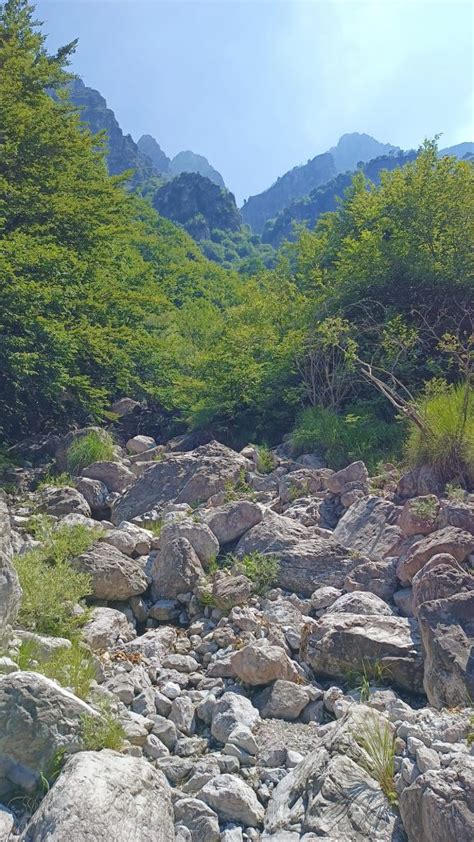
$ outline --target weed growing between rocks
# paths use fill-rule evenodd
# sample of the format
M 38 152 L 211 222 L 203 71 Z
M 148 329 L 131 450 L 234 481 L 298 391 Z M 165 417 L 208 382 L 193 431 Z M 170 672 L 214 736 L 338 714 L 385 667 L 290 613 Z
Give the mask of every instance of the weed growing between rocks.
M 394 782 L 395 768 L 394 760 L 395 756 L 395 739 L 388 722 L 382 724 L 379 720 L 373 717 L 371 721 L 367 721 L 366 727 L 362 733 L 356 736 L 356 740 L 367 756 L 360 764 L 378 783 L 391 805 L 396 805 L 398 800 Z
M 23 593 L 19 617 L 20 627 L 43 634 L 71 638 L 76 630 L 87 618 L 87 613 L 77 614 L 75 608 L 91 591 L 90 576 L 74 569 L 69 565 L 70 560 L 88 550 L 103 533 L 102 529 L 91 529 L 82 525 L 64 526 L 55 530 L 43 520 L 39 522 L 35 536 L 43 540 L 43 544 L 15 557 L 14 563 Z
M 274 585 L 277 579 L 280 565 L 277 555 L 272 554 L 266 555 L 259 552 L 254 552 L 246 554 L 241 558 L 232 557 L 232 562 L 240 572 L 246 575 L 253 583 L 255 587 L 255 593 L 261 595 Z
M 431 498 L 428 497 L 415 500 L 411 503 L 411 508 L 415 515 L 421 520 L 434 521 L 438 513 L 438 503 L 437 498 Z
M 67 487 L 74 487 L 74 482 L 69 473 L 65 472 L 55 474 L 47 471 L 36 487 L 36 490 L 39 491 L 50 486 L 54 486 L 54 488 Z
M 111 435 L 105 431 L 95 431 L 93 430 L 84 436 L 73 441 L 67 453 L 67 467 L 69 472 L 74 475 L 79 475 L 84 468 L 98 461 L 110 461 L 114 459 L 114 442 Z
M 84 750 L 93 751 L 99 751 L 103 749 L 110 749 L 118 751 L 121 749 L 125 738 L 125 732 L 119 720 L 112 710 L 109 702 L 105 698 L 99 701 L 94 703 L 98 710 L 100 715 L 84 714 L 81 719 L 82 725 L 82 738 Z
M 23 641 L 19 651 L 18 664 L 20 669 L 38 672 L 56 681 L 62 686 L 71 690 L 74 694 L 83 699 L 88 699 L 92 682 L 96 677 L 97 673 L 92 657 L 87 648 L 78 639 L 73 639 L 70 647 L 57 648 L 46 661 L 39 658 L 39 645 L 33 640 Z
M 229 482 L 225 484 L 225 501 L 226 503 L 244 499 L 255 500 L 255 492 L 247 482 L 245 469 L 241 468 L 237 481 L 233 483 Z
M 275 463 L 273 455 L 269 449 L 269 448 L 264 445 L 256 445 L 257 455 L 257 460 L 256 467 L 258 472 L 264 474 L 268 474 L 272 472 L 275 467 Z
M 389 668 L 378 660 L 372 662 L 364 660 L 361 665 L 348 671 L 346 677 L 347 684 L 358 692 L 362 703 L 367 702 L 370 698 L 371 693 L 370 688 L 372 683 L 381 686 L 389 683 L 391 673 Z

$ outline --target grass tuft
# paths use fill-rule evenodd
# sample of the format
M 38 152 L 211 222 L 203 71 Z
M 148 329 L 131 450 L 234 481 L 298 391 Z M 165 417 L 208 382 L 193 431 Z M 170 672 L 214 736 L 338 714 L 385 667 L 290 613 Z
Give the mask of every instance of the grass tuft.
M 394 779 L 395 738 L 388 722 L 383 723 L 374 715 L 366 724 L 361 734 L 356 735 L 357 742 L 366 754 L 366 759 L 359 764 L 380 784 L 382 790 L 391 805 L 396 805 L 398 800 Z
M 83 469 L 92 464 L 99 461 L 111 461 L 115 457 L 113 437 L 107 431 L 91 431 L 84 436 L 73 441 L 67 453 L 67 467 L 69 472 L 73 475 L 79 475 Z
M 99 751 L 103 749 L 109 749 L 118 751 L 122 748 L 125 737 L 125 732 L 119 720 L 112 710 L 109 702 L 105 698 L 94 704 L 98 709 L 100 714 L 99 718 L 90 714 L 85 714 L 81 717 L 83 746 L 84 750 L 95 751 Z
M 88 699 L 92 682 L 96 677 L 96 669 L 90 653 L 86 647 L 79 640 L 73 639 L 71 647 L 58 649 L 46 661 L 37 660 L 38 646 L 34 641 L 23 641 L 20 650 L 18 661 L 19 669 L 28 670 L 33 670 L 42 674 L 47 677 L 56 681 L 62 686 L 71 690 L 78 698 Z

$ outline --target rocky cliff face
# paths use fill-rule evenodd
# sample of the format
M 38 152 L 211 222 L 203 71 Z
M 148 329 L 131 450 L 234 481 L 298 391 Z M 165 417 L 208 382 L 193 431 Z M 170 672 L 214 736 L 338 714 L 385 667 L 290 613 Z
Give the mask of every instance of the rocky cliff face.
M 339 174 L 351 170 L 355 170 L 360 162 L 366 163 L 376 158 L 400 151 L 400 148 L 387 143 L 382 143 L 367 134 L 354 132 L 342 135 L 337 145 L 328 150 L 333 157 L 336 169 Z
M 181 225 L 197 240 L 209 239 L 213 229 L 236 231 L 240 228 L 242 221 L 233 194 L 215 184 L 207 178 L 195 173 L 182 173 L 156 191 L 153 198 L 153 207 L 162 215 Z
M 148 134 L 142 135 L 138 141 L 137 146 L 140 152 L 148 157 L 152 161 L 153 165 L 160 174 L 167 174 L 170 170 L 170 160 L 155 139 L 155 138 Z
M 294 201 L 287 207 L 266 223 L 262 236 L 262 242 L 270 244 L 276 248 L 285 240 L 294 239 L 293 228 L 294 222 L 307 224 L 311 229 L 323 213 L 335 211 L 337 207 L 337 200 L 344 197 L 345 190 L 350 186 L 353 176 L 352 172 L 341 173 L 335 178 L 314 190 L 308 195 Z M 403 165 L 416 158 L 416 152 L 401 153 L 385 155 L 375 159 L 361 168 L 365 175 L 376 184 L 380 182 L 380 174 L 382 170 L 392 170 Z
M 131 183 L 135 186 L 158 173 L 149 157 L 140 150 L 130 135 L 125 135 L 122 131 L 113 111 L 108 107 L 105 98 L 97 91 L 84 85 L 82 79 L 76 78 L 70 84 L 70 100 L 81 109 L 81 118 L 94 134 L 103 131 L 107 132 L 107 146 L 108 150 L 107 163 L 110 174 L 116 175 L 128 170 L 133 170 Z
M 223 188 L 226 186 L 220 173 L 212 167 L 205 157 L 194 153 L 188 150 L 179 153 L 174 157 L 170 163 L 170 171 L 172 175 L 178 175 L 184 172 L 189 173 L 197 173 Z
M 303 196 L 328 181 L 336 175 L 336 171 L 333 158 L 328 152 L 315 157 L 305 165 L 296 167 L 279 178 L 272 186 L 262 193 L 251 197 L 244 204 L 241 210 L 243 220 L 257 233 L 261 233 L 267 220 L 272 218 L 294 200 Z

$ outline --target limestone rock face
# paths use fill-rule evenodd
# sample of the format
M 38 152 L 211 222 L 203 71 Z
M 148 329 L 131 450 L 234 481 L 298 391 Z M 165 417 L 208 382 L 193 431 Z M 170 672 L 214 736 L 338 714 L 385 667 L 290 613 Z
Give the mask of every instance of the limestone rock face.
M 40 773 L 47 769 L 57 750 L 78 751 L 81 746 L 81 718 L 84 714 L 97 715 L 90 706 L 51 680 L 37 673 L 29 672 L 17 672 L 0 679 L 0 798 L 7 796 L 17 787 L 31 792 L 38 783 Z
M 281 647 L 270 644 L 268 640 L 264 638 L 247 645 L 233 654 L 230 663 L 235 675 L 245 683 L 255 686 L 267 684 L 279 678 L 295 682 L 299 680 L 300 675 L 294 663 L 288 657 Z
M 211 442 L 190 452 L 169 456 L 162 461 L 152 465 L 122 497 L 118 502 L 112 516 L 113 523 L 118 523 L 122 520 L 129 520 L 157 506 L 173 501 L 180 503 L 190 503 L 203 502 L 216 493 L 224 490 L 226 484 L 236 482 L 242 469 L 247 470 L 249 466 L 248 460 L 218 442 Z
M 121 755 L 109 749 L 98 752 L 81 752 L 68 760 L 57 781 L 47 794 L 21 837 L 21 842 L 83 842 L 111 839 L 115 842 L 172 842 L 175 838 L 170 790 L 164 775 L 143 758 Z
M 446 842 L 451 839 L 460 842 L 468 842 L 472 839 L 474 827 L 474 758 L 465 755 L 454 759 L 446 769 L 429 770 L 416 778 L 412 784 L 403 790 L 400 799 L 400 811 L 409 842 Z
M 418 620 L 422 637 L 424 653 L 424 688 L 430 704 L 438 708 L 471 704 L 474 697 L 474 590 L 447 598 L 424 602 L 418 609 Z
M 372 496 L 358 501 L 349 508 L 338 523 L 334 531 L 334 538 L 351 549 L 362 553 L 370 558 L 379 559 L 396 554 L 395 550 L 402 536 L 401 530 L 397 523 L 400 511 L 394 504 L 383 498 Z
M 366 559 L 362 558 L 351 558 L 349 551 L 337 541 L 330 538 L 323 538 L 290 518 L 279 516 L 272 513 L 266 513 L 263 521 L 251 529 L 241 538 L 236 549 L 236 555 L 241 556 L 254 551 L 276 555 L 279 561 L 278 585 L 286 589 L 305 596 L 310 596 L 318 586 L 330 585 L 336 587 L 341 587 L 347 574 Z
M 326 613 L 316 625 L 312 625 L 301 646 L 302 657 L 308 662 L 315 672 L 341 678 L 350 670 L 369 663 L 381 662 L 389 672 L 391 683 L 407 690 L 416 691 L 423 691 L 423 672 L 421 642 L 418 635 L 416 623 L 405 618 L 393 616 L 372 616 L 352 614 L 330 614 Z
M 7 506 L 1 493 L 0 495 L 0 644 L 6 636 L 8 628 L 16 618 L 20 604 L 21 596 L 21 590 L 16 572 L 11 562 L 12 554 L 10 521 Z
M 70 564 L 74 568 L 91 576 L 93 594 L 94 598 L 115 601 L 123 600 L 142 593 L 146 590 L 148 583 L 142 563 L 138 560 L 131 559 L 109 544 L 98 542 L 89 551 L 71 560 Z
M 263 821 L 264 809 L 258 800 L 253 790 L 240 778 L 232 774 L 223 774 L 213 778 L 205 784 L 198 794 L 199 798 L 215 810 L 222 821 L 235 821 L 250 827 L 258 827 Z

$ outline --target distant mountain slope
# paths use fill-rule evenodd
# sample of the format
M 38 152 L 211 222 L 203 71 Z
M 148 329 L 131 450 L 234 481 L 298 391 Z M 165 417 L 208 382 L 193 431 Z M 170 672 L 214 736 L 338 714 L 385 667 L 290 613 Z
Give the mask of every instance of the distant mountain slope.
M 336 171 L 333 158 L 328 152 L 313 158 L 306 164 L 294 168 L 279 178 L 272 186 L 262 193 L 251 197 L 243 205 L 241 212 L 244 222 L 250 225 L 253 231 L 261 234 L 267 220 L 273 217 L 293 200 L 308 194 L 311 190 L 323 184 L 336 175 Z
M 327 183 L 314 190 L 307 196 L 293 202 L 273 219 L 268 221 L 262 234 L 262 242 L 269 244 L 276 248 L 286 239 L 294 239 L 293 230 L 293 223 L 306 223 L 310 227 L 314 227 L 317 220 L 323 213 L 336 210 L 338 203 L 338 198 L 343 198 L 345 190 L 350 186 L 354 172 L 348 172 L 339 175 Z M 386 155 L 377 158 L 363 166 L 362 170 L 369 179 L 375 183 L 379 183 L 381 170 L 391 170 L 402 166 L 416 158 L 417 153 L 413 151 Z
M 453 146 L 445 148 L 439 151 L 439 156 L 454 156 L 460 159 L 474 155 L 474 142 L 464 142 Z
M 155 138 L 148 134 L 141 136 L 137 143 L 138 148 L 142 154 L 146 155 L 149 157 L 157 171 L 161 174 L 165 174 L 169 172 L 170 168 L 170 160 L 155 139 Z
M 235 231 L 239 229 L 242 223 L 241 217 L 236 205 L 233 194 L 217 185 L 209 179 L 197 173 L 191 173 L 183 172 L 158 189 L 153 196 L 152 203 L 155 209 L 163 216 L 181 225 L 197 240 L 209 239 L 212 231 L 216 229 Z
M 220 173 L 212 167 L 206 157 L 187 150 L 179 153 L 171 160 L 169 170 L 172 175 L 179 175 L 184 172 L 191 173 L 197 173 L 223 188 L 226 186 Z
M 95 89 L 85 86 L 82 80 L 76 76 L 70 83 L 70 100 L 81 109 L 81 119 L 86 122 L 93 133 L 97 133 L 104 130 L 107 132 L 107 163 L 110 174 L 116 175 L 130 169 L 135 171 L 131 181 L 134 186 L 157 174 L 150 158 L 141 151 L 130 135 L 125 135 L 122 131 L 113 111 L 108 107 L 105 98 Z
M 400 148 L 387 143 L 382 143 L 367 134 L 354 132 L 342 135 L 336 146 L 329 149 L 329 152 L 333 157 L 336 169 L 338 173 L 344 173 L 350 170 L 355 171 L 360 162 L 366 163 L 374 159 L 391 153 L 400 151 Z

